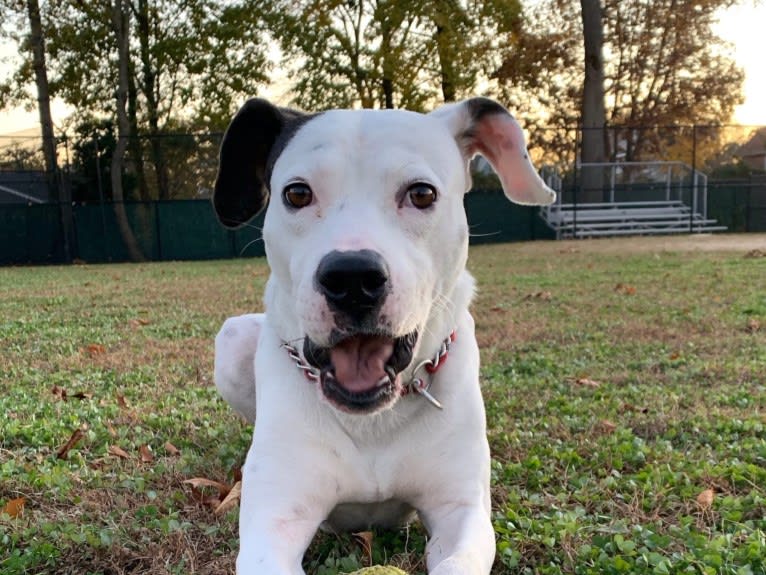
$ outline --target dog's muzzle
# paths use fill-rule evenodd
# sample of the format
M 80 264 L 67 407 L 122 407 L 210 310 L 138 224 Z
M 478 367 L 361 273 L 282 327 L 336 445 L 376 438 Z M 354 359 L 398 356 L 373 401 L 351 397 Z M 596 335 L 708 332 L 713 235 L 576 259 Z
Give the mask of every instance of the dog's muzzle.
M 387 335 L 359 333 L 344 338 L 330 347 L 320 347 L 307 337 L 304 341 L 303 354 L 307 362 L 319 371 L 319 381 L 323 393 L 327 399 L 339 408 L 349 412 L 362 413 L 372 412 L 392 404 L 401 393 L 402 383 L 399 375 L 412 361 L 413 351 L 418 338 L 417 331 L 401 337 L 392 337 Z

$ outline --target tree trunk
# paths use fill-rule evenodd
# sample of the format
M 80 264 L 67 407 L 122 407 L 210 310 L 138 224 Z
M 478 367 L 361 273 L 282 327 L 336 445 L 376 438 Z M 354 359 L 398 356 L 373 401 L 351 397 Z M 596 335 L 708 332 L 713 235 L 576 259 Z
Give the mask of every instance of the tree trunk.
M 603 31 L 602 9 L 600 0 L 581 0 L 585 58 L 584 62 L 585 74 L 581 115 L 583 131 L 582 135 L 580 159 L 582 164 L 606 162 L 606 115 L 604 98 Z M 581 170 L 581 194 L 577 200 L 584 203 L 605 201 L 604 184 L 604 168 L 583 166 Z
M 45 43 L 38 0 L 27 0 L 26 5 L 30 28 L 30 43 L 32 52 L 42 139 L 42 148 L 44 159 L 46 178 L 51 199 L 57 204 L 62 230 L 63 254 L 65 261 L 71 261 L 73 256 L 71 252 L 73 223 L 71 203 L 65 188 L 59 185 L 56 146 L 50 103 L 50 95 L 45 54 Z
M 454 102 L 456 99 L 455 78 L 456 77 L 451 46 L 445 33 L 445 26 L 436 24 L 436 42 L 439 59 L 440 71 L 440 81 L 444 102 Z
M 118 125 L 118 137 L 111 163 L 111 180 L 114 209 L 120 233 L 131 260 L 136 262 L 145 260 L 137 241 L 129 224 L 124 204 L 124 194 L 122 184 L 122 175 L 125 153 L 130 137 L 130 124 L 126 108 L 127 106 L 129 82 L 129 12 L 123 4 L 123 0 L 113 0 L 111 11 L 112 28 L 114 32 L 118 50 L 118 69 L 119 80 L 116 92 L 116 106 Z
M 152 198 L 145 175 L 145 168 L 142 144 L 138 136 L 139 132 L 138 117 L 138 96 L 136 84 L 133 78 L 134 74 L 132 69 L 129 78 L 128 104 L 127 104 L 131 138 L 130 139 L 127 152 L 130 164 L 130 168 L 135 177 L 140 199 L 146 202 L 151 201 Z
M 150 45 L 150 18 L 148 0 L 139 0 L 137 13 L 139 44 L 143 83 L 142 90 L 146 99 L 149 127 L 150 144 L 158 190 L 158 199 L 163 200 L 170 199 L 169 181 L 167 165 L 164 156 L 161 138 L 159 132 L 159 105 L 157 99 L 157 76 L 152 65 Z

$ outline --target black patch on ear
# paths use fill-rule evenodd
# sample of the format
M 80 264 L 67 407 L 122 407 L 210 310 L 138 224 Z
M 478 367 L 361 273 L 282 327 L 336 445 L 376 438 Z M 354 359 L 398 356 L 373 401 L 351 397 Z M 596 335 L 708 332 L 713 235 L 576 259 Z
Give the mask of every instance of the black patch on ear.
M 269 181 L 274 163 L 291 138 L 310 116 L 294 110 L 278 108 L 264 99 L 252 99 L 247 101 L 234 117 L 224 135 L 220 150 L 218 172 L 213 193 L 213 207 L 220 222 L 228 228 L 235 229 L 245 224 L 265 206 L 269 195 Z
M 465 103 L 471 118 L 474 123 L 477 122 L 487 115 L 501 114 L 510 115 L 508 111 L 500 104 L 494 100 L 483 97 L 477 97 L 467 100 Z
M 279 134 L 272 148 L 266 163 L 264 174 L 266 188 L 269 188 L 272 173 L 274 165 L 279 157 L 300 128 L 309 121 L 321 115 L 321 112 L 309 114 L 290 109 L 281 109 L 284 119 L 283 129 Z
M 483 97 L 475 97 L 465 101 L 464 104 L 468 113 L 469 123 L 462 132 L 456 135 L 456 139 L 464 155 L 470 158 L 475 151 L 476 125 L 485 117 L 491 115 L 503 114 L 509 116 L 511 115 L 503 106 L 494 100 Z

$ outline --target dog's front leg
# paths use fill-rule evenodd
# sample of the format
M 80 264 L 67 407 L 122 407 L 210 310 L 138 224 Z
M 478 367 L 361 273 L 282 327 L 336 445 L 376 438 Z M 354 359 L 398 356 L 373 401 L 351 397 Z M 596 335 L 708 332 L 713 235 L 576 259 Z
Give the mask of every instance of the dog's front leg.
M 215 384 L 220 394 L 232 408 L 245 418 L 249 424 L 254 423 L 256 410 L 254 360 L 262 328 L 266 318 L 265 314 L 247 314 L 228 318 L 221 328 L 215 339 L 215 352 L 214 375 Z
M 334 505 L 327 494 L 335 492 L 335 482 L 330 481 L 322 469 L 322 464 L 309 454 L 297 453 L 276 439 L 271 445 L 264 445 L 256 439 L 249 452 L 243 471 L 243 484 L 240 509 L 240 550 L 237 560 L 237 575 L 303 575 L 302 558 L 315 533 Z M 266 432 L 261 432 L 265 436 L 271 435 Z
M 430 536 L 426 551 L 429 575 L 489 575 L 495 555 L 495 537 L 489 514 L 485 505 L 458 504 L 445 506 L 425 515 L 424 520 L 429 527 Z

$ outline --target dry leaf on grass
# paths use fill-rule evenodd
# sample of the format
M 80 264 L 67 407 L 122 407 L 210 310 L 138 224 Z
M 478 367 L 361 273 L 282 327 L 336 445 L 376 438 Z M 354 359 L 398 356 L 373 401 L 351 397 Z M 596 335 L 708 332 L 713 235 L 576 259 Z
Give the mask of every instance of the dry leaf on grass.
M 608 420 L 604 419 L 599 422 L 598 427 L 602 433 L 609 434 L 613 433 L 617 429 L 617 425 L 612 422 Z
M 712 505 L 715 495 L 714 491 L 711 489 L 706 489 L 699 494 L 696 499 L 698 505 L 704 510 L 709 509 Z
M 139 446 L 139 452 L 140 460 L 145 463 L 149 463 L 153 462 L 154 458 L 153 453 L 152 455 L 151 449 L 148 445 L 144 444 L 144 445 Z
M 131 456 L 124 450 L 118 446 L 114 445 L 109 445 L 106 451 L 111 455 L 115 456 L 122 459 L 127 459 Z
M 180 455 L 180 451 L 178 448 L 168 441 L 166 441 L 164 445 L 164 448 L 167 453 L 172 456 L 176 456 Z
M 619 283 L 615 286 L 614 290 L 618 293 L 625 295 L 635 295 L 637 291 L 635 287 L 627 284 Z
M 62 387 L 57 385 L 52 385 L 51 392 L 54 396 L 62 401 L 66 401 L 71 398 L 72 399 L 90 399 L 94 396 L 92 393 L 80 391 L 72 394 L 68 393 L 66 389 Z
M 526 295 L 523 299 L 525 300 L 529 300 L 552 301 L 552 293 L 549 291 L 537 291 L 539 292 L 534 292 Z
M 76 429 L 72 434 L 69 439 L 57 452 L 57 458 L 62 460 L 66 459 L 70 450 L 81 440 L 84 435 L 85 430 L 87 430 L 87 426 L 84 425 L 80 428 Z
M 372 563 L 372 555 L 373 531 L 361 531 L 363 532 L 352 533 L 353 537 L 356 542 L 362 549 L 362 551 L 368 565 Z
M 192 499 L 197 502 L 216 511 L 223 503 L 232 490 L 232 488 L 226 484 L 205 478 L 191 478 L 182 482 L 191 486 Z M 204 488 L 212 488 L 217 491 L 217 495 L 207 495 L 203 492 Z M 235 496 L 238 500 L 239 495 Z
M 599 382 L 592 380 L 588 378 L 578 378 L 575 380 L 575 384 L 580 386 L 592 388 L 597 388 L 601 385 Z
M 89 355 L 92 357 L 106 353 L 106 347 L 100 344 L 89 344 L 81 349 L 81 352 Z
M 149 320 L 142 318 L 135 318 L 129 320 L 128 323 L 129 324 L 131 328 L 137 328 L 148 325 L 151 323 Z
M 5 506 L 0 510 L 0 515 L 5 514 L 14 519 L 21 516 L 23 513 L 24 507 L 26 503 L 26 499 L 23 496 L 19 498 L 13 499 L 7 502 Z
M 761 330 L 761 323 L 758 319 L 754 318 L 749 318 L 747 325 L 746 331 L 749 333 L 755 333 Z
M 124 395 L 117 393 L 116 396 L 117 403 L 120 408 L 127 409 L 129 406 L 126 399 Z
M 237 481 L 231 488 L 228 493 L 221 502 L 214 510 L 214 515 L 222 515 L 237 505 L 241 496 L 241 481 Z

